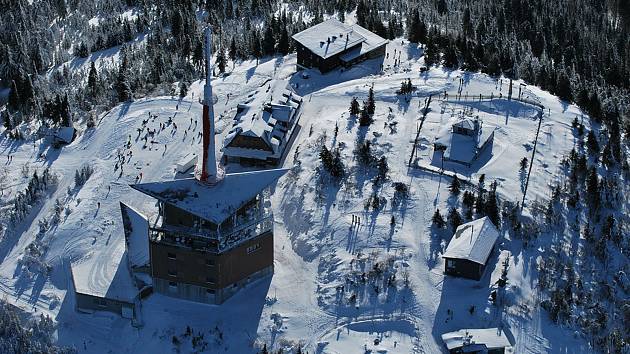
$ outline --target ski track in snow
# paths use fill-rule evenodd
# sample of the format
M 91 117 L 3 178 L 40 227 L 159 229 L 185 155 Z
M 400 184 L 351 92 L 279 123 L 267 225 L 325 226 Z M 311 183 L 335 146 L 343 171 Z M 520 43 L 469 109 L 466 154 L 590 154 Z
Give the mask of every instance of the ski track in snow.
M 304 97 L 301 128 L 286 157 L 285 167 L 294 165 L 294 150 L 299 146 L 300 172 L 287 174 L 276 187 L 271 201 L 275 214 L 275 272 L 273 278 L 260 281 L 220 306 L 208 306 L 153 295 L 143 303 L 144 328 L 137 330 L 121 317 L 104 313 L 90 315 L 74 313 L 72 294 L 66 294 L 69 262 L 92 262 L 88 283 L 97 288 L 107 287 L 108 263 L 125 248 L 118 201 L 128 203 L 149 215 L 154 212 L 155 202 L 128 187 L 142 171 L 143 181 L 171 179 L 174 166 L 183 155 L 198 149 L 200 126 L 184 135 L 191 118 L 200 122 L 201 106 L 198 102 L 204 82 L 193 82 L 186 98 L 154 97 L 123 104 L 100 116 L 97 129 L 85 131 L 57 154 L 52 148 L 46 150 L 50 160 L 34 161 L 37 154 L 29 143 L 18 145 L 4 138 L 0 143 L 0 151 L 16 155 L 11 168 L 27 163 L 40 169 L 47 165 L 60 177 L 58 189 L 41 206 L 31 225 L 21 225 L 12 237 L 18 237 L 0 266 L 0 290 L 9 301 L 30 312 L 35 305 L 39 312 L 50 314 L 59 324 L 59 342 L 82 349 L 85 340 L 89 352 L 131 352 L 140 347 L 151 352 L 171 352 L 171 336 L 183 333 L 186 326 L 208 331 L 219 325 L 226 332 L 223 342 L 211 344 L 211 351 L 255 352 L 251 345 L 256 337 L 278 348 L 283 340 L 304 340 L 312 353 L 320 342 L 360 321 L 390 323 L 390 330 L 367 335 L 397 331 L 396 320 L 412 322 L 414 334 L 404 333 L 413 344 L 413 353 L 432 353 L 445 350 L 435 334 L 474 323 L 496 323 L 496 314 L 484 314 L 488 287 L 461 282 L 462 294 L 446 294 L 441 260 L 433 261 L 429 224 L 436 206 L 446 215 L 449 206 L 448 177 L 406 167 L 425 97 L 435 95 L 420 136 L 430 144 L 438 129 L 451 121 L 449 107 L 458 106 L 441 102 L 440 96 L 445 90 L 455 96 L 459 77 L 467 78 L 463 92 L 499 95 L 498 83 L 487 76 L 433 68 L 426 74 L 417 74 L 422 61 L 398 40 L 390 42 L 388 51 L 404 50 L 403 67 L 411 69 L 393 68 L 393 56 L 385 60 L 385 74 L 378 74 L 375 61 L 368 61 L 342 73 L 312 74 L 308 80 L 294 74 L 295 55 L 263 61 L 257 67 L 254 60 L 238 64 L 230 75 L 214 79 L 218 153 L 238 103 L 270 78 L 287 78 Z M 332 304 L 318 302 L 319 289 L 343 280 L 333 278 L 358 251 L 368 252 L 375 249 L 384 255 L 405 254 L 414 296 L 406 303 L 386 303 L 350 312 Z M 17 261 L 38 232 L 37 220 L 50 214 L 55 198 L 63 199 L 69 187 L 74 188 L 74 171 L 86 163 L 95 166 L 95 174 L 67 202 L 72 212 L 44 237 L 50 245 L 46 258 L 55 269 L 39 292 L 58 295 L 62 304 L 54 308 L 32 288 L 23 289 L 19 299 L 16 273 Z M 494 153 L 479 171 L 468 171 L 471 180 L 486 172 L 488 181 L 500 176 L 499 193 L 507 197 L 520 197 L 520 183 L 516 172 L 518 159 L 529 152 L 522 146 L 533 141 L 535 122 L 517 107 L 524 116 L 508 117 L 490 114 L 486 119 L 497 128 Z M 553 111 L 545 115 L 530 185 L 531 198 L 547 195 L 547 185 L 560 156 L 572 148 L 569 121 L 580 111 L 572 105 L 565 109 L 554 97 L 532 86 L 527 89 Z M 566 331 L 548 325 L 546 315 L 536 305 L 527 318 L 507 315 L 517 340 L 515 352 L 563 351 L 574 342 Z M 371 192 L 371 178 L 358 174 L 353 150 L 358 134 L 373 142 L 373 150 L 387 157 L 391 175 L 381 191 L 389 202 L 379 213 L 366 212 L 362 205 Z M 339 124 L 338 144 L 345 164 L 354 172 L 340 189 L 324 188 L 324 202 L 317 202 L 318 139 L 326 132 L 325 142 L 330 147 L 335 123 Z M 373 83 L 377 108 L 375 124 L 362 133 L 346 111 L 351 98 L 356 95 L 361 103 Z M 171 116 L 179 129 L 167 128 L 155 136 L 157 143 L 151 150 L 142 148 L 143 142 L 136 130 L 150 113 L 159 115 L 155 121 L 149 120 L 147 127 L 155 130 Z M 392 181 L 410 185 L 410 198 L 402 209 L 391 210 Z M 133 156 L 119 179 L 120 170 L 113 171 L 117 153 L 130 137 Z M 408 101 L 394 93 L 408 76 L 419 89 Z M 456 323 L 441 323 L 450 302 L 458 309 Z M 354 214 L 364 219 L 357 233 L 348 234 L 350 216 Z M 347 353 L 363 352 L 364 340 L 360 338 L 344 347 Z M 394 134 L 383 128 L 390 109 L 397 124 Z M 472 302 L 478 306 L 480 313 L 470 317 L 463 308 Z M 273 314 L 282 316 L 282 328 L 274 328 Z M 396 227 L 390 232 L 389 215 L 396 215 Z M 501 271 L 497 265 L 486 272 L 488 278 Z M 423 162 L 431 148 L 418 152 Z M 324 258 L 330 255 L 337 257 L 333 266 Z M 229 164 L 228 171 L 248 170 Z M 523 298 L 536 291 L 523 289 Z M 522 278 L 522 284 L 529 284 L 531 279 Z M 493 105 L 490 109 L 500 111 L 502 107 Z M 19 168 L 11 172 L 17 178 Z

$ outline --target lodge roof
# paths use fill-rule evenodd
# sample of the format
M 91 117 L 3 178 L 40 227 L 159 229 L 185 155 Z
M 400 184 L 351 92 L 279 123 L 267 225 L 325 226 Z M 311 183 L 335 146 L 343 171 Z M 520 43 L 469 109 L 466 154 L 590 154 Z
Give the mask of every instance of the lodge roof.
M 487 216 L 461 225 L 457 228 L 454 235 L 449 243 L 445 252 L 442 257 L 446 258 L 465 259 L 480 264 L 485 264 L 498 238 L 499 234 L 497 229 Z

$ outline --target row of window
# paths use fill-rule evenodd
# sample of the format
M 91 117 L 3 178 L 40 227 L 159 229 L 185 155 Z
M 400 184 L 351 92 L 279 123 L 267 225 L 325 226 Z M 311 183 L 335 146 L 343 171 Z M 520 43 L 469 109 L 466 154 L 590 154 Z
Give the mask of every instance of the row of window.
M 177 270 L 173 269 L 169 269 L 168 271 L 168 275 L 173 277 L 177 277 L 178 275 L 178 274 Z M 207 276 L 205 280 L 206 282 L 207 283 L 213 285 L 217 282 L 215 280 L 213 277 Z
M 176 253 L 172 253 L 170 251 L 167 255 L 168 259 L 172 260 L 176 260 L 177 258 L 177 257 Z M 215 261 L 212 259 L 206 259 L 205 262 L 206 265 L 209 266 L 215 266 Z
M 173 281 L 169 282 L 169 291 L 173 293 L 177 293 L 178 291 L 178 283 L 176 282 L 171 282 Z M 215 294 L 216 291 L 213 289 L 206 288 L 206 293 L 209 294 Z
M 258 243 L 247 247 L 246 252 L 247 250 L 247 254 L 249 254 L 261 249 L 261 245 Z M 177 255 L 176 253 L 168 252 L 167 255 L 168 259 L 172 260 L 176 260 L 177 259 Z M 212 259 L 206 259 L 206 265 L 209 266 L 214 266 L 216 262 Z

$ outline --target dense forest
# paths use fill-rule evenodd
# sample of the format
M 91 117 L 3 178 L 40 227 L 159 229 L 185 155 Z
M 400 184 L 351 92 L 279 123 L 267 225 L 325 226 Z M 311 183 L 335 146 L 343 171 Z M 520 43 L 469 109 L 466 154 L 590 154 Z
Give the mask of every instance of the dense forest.
M 571 224 L 576 237 L 587 241 L 592 258 L 606 271 L 592 276 L 601 280 L 601 288 L 591 289 L 582 286 L 580 275 L 592 264 L 584 262 L 583 269 L 573 269 L 568 260 L 577 255 L 564 254 L 560 245 L 553 257 L 546 258 L 541 284 L 549 293 L 548 309 L 553 320 L 559 323 L 574 325 L 591 335 L 593 344 L 621 350 L 630 340 L 630 331 L 619 324 L 619 319 L 629 320 L 627 264 L 610 261 L 629 258 L 630 243 L 627 219 L 615 214 L 615 206 L 622 202 L 630 172 L 627 153 L 630 135 L 630 0 L 421 0 L 413 1 L 391 0 L 242 0 L 175 1 L 169 0 L 105 0 L 97 2 L 74 0 L 0 0 L 0 91 L 8 92 L 8 109 L 0 112 L 2 122 L 13 138 L 24 138 L 17 127 L 24 123 L 49 126 L 79 124 L 92 128 L 96 116 L 118 103 L 150 95 L 184 93 L 187 85 L 203 75 L 203 27 L 209 22 L 215 31 L 216 75 L 226 72 L 235 61 L 290 54 L 294 49 L 290 36 L 331 15 L 343 20 L 352 13 L 359 24 L 389 39 L 399 39 L 423 45 L 425 63 L 523 80 L 553 93 L 565 101 L 575 103 L 593 119 L 588 130 L 576 119 L 573 126 L 579 145 L 572 151 L 558 152 L 565 155 L 560 163 L 564 174 L 551 188 L 549 204 L 537 206 L 544 225 Z M 539 226 L 524 225 L 514 216 L 515 206 L 502 205 L 503 220 L 526 237 L 540 233 Z M 606 298 L 615 305 L 613 309 L 605 308 L 596 300 Z M 96 61 L 108 51 L 119 53 L 111 59 Z M 574 224 L 578 217 L 588 218 L 587 225 Z

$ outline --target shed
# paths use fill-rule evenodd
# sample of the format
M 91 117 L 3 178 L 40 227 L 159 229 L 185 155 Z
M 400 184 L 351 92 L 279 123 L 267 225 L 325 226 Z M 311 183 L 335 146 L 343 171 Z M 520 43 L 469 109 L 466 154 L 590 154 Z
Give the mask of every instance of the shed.
M 482 276 L 490 255 L 499 236 L 498 230 L 488 217 L 484 217 L 461 225 L 457 228 L 445 252 L 442 256 L 445 260 L 445 273 L 450 275 L 459 276 L 476 280 L 479 280 Z
M 478 353 L 499 354 L 506 353 L 506 350 L 511 351 L 512 344 L 504 331 L 499 328 L 485 328 L 481 329 L 461 329 L 457 331 L 442 334 L 442 339 L 450 353 Z
M 59 127 L 55 132 L 53 136 L 53 143 L 59 145 L 63 145 L 70 144 L 73 140 L 76 134 L 76 131 L 74 127 Z

